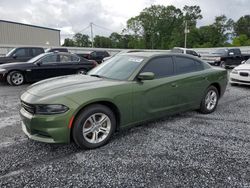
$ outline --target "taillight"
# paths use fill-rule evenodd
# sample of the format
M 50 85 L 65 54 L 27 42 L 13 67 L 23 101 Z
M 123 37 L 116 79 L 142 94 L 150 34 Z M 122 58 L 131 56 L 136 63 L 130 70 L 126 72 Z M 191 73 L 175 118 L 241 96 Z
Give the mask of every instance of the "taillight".
M 92 62 L 94 66 L 94 67 L 98 65 L 98 63 L 96 61 L 92 60 Z

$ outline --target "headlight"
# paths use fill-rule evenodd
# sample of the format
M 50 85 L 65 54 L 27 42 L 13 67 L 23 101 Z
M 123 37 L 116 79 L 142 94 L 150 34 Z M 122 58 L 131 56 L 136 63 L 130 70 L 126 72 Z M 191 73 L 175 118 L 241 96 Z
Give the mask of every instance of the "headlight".
M 215 61 L 221 61 L 221 57 L 217 57 L 216 56 Z
M 69 108 L 66 106 L 59 104 L 53 104 L 49 105 L 36 105 L 35 108 L 36 108 L 35 111 L 36 114 L 48 115 L 53 114 L 60 114 L 65 112 L 68 111 Z
M 238 74 L 238 71 L 234 69 L 233 69 L 231 73 L 234 74 Z
M 5 69 L 0 69 L 0 73 L 7 72 L 7 70 Z

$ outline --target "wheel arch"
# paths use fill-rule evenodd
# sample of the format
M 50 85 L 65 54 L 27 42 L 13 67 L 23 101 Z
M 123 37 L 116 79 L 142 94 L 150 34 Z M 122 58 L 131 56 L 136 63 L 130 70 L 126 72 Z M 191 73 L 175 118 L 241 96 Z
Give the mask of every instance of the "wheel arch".
M 215 82 L 215 83 L 210 84 L 209 88 L 210 86 L 214 86 L 217 90 L 219 95 L 219 99 L 221 96 L 221 88 L 220 84 Z
M 74 116 L 73 123 L 72 121 L 72 126 L 74 126 L 74 122 L 75 122 L 77 116 L 86 108 L 92 105 L 99 104 L 100 104 L 107 107 L 115 114 L 116 120 L 116 129 L 114 130 L 119 130 L 120 124 L 121 115 L 119 110 L 117 106 L 113 103 L 109 101 L 105 100 L 102 100 L 98 101 L 92 102 L 82 107 L 78 110 Z M 70 130 L 70 140 L 72 140 L 72 133 L 73 127 L 71 127 Z

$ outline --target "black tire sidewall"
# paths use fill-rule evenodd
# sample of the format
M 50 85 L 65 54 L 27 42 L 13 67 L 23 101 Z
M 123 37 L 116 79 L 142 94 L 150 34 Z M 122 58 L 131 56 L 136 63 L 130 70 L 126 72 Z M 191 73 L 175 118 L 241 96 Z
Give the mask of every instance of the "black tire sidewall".
M 208 114 L 214 112 L 217 106 L 219 99 L 219 94 L 217 88 L 214 86 L 209 86 L 206 91 L 202 99 L 200 107 L 200 112 L 204 114 Z M 211 110 L 207 109 L 205 102 L 206 97 L 209 91 L 211 91 L 211 90 L 215 91 L 216 95 L 217 95 L 217 99 L 215 107 Z
M 7 76 L 6 80 L 9 85 L 16 86 L 22 85 L 25 81 L 25 79 L 23 73 L 19 71 L 12 71 L 8 73 Z M 13 83 L 11 78 L 13 75 L 13 74 L 17 73 L 18 73 L 22 75 L 23 77 L 23 82 L 22 83 L 17 85 L 18 84 Z
M 84 149 L 92 149 L 97 148 L 106 144 L 107 143 L 114 132 L 116 128 L 116 119 L 114 114 L 111 109 L 103 105 L 95 104 L 97 105 L 92 105 L 87 107 L 80 112 L 80 113 L 76 118 L 73 124 L 73 127 L 72 134 L 74 142 L 81 148 Z M 84 137 L 82 133 L 83 125 L 87 118 L 88 118 L 95 113 L 103 113 L 109 117 L 111 122 L 111 129 L 108 136 L 101 142 L 96 144 L 90 143 L 84 139 Z

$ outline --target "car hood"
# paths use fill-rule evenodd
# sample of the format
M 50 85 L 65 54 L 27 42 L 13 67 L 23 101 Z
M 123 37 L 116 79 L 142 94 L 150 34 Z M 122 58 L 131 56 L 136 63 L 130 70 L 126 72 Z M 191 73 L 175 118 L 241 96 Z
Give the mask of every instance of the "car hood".
M 234 68 L 237 70 L 244 70 L 242 69 L 246 70 L 250 70 L 250 64 L 242 64 Z
M 36 96 L 43 97 L 48 97 L 52 95 L 66 95 L 73 92 L 88 90 L 98 88 L 117 85 L 118 85 L 126 82 L 124 81 L 119 81 L 108 79 L 101 78 L 85 75 L 71 75 L 69 76 L 62 76 L 44 80 L 36 83 L 27 88 L 26 92 L 27 92 Z

